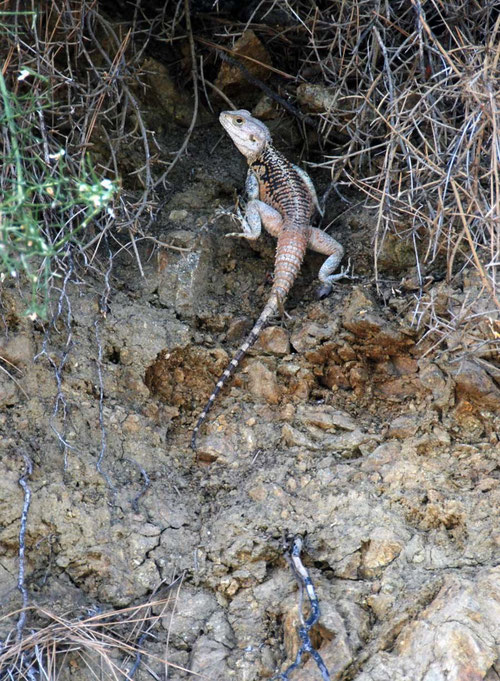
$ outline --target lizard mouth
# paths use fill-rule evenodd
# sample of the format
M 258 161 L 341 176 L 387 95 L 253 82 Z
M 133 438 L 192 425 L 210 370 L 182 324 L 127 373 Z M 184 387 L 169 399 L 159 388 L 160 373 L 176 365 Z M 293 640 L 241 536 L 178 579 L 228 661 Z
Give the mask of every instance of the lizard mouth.
M 233 129 L 237 127 L 233 124 L 233 113 L 228 111 L 222 111 L 219 116 L 219 120 L 223 127 L 227 129 L 230 127 Z

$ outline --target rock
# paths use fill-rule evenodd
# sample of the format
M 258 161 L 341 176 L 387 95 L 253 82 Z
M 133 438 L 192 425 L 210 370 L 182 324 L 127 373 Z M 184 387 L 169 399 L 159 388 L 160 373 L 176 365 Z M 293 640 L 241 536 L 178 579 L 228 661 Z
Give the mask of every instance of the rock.
M 418 361 L 406 355 L 403 356 L 396 356 L 392 358 L 392 362 L 394 367 L 396 371 L 399 375 L 407 375 L 416 373 L 418 370 Z
M 15 381 L 10 377 L 2 373 L 0 376 L 0 407 L 12 406 L 20 401 L 21 394 L 16 385 Z
M 341 617 L 337 612 L 335 620 L 331 621 L 329 627 L 324 627 L 324 615 L 322 612 L 321 623 L 318 628 L 325 632 L 326 641 L 320 641 L 316 647 L 329 673 L 330 681 L 338 681 L 353 659 L 348 637 Z M 296 644 L 292 647 L 290 642 L 287 647 L 292 648 L 289 653 L 287 663 L 282 666 L 283 671 L 294 661 L 298 643 L 297 638 L 297 630 L 300 624 L 295 612 L 293 616 L 286 616 L 283 623 L 285 647 L 288 639 Z M 293 673 L 293 680 L 298 681 L 311 681 L 316 678 L 320 679 L 321 675 L 315 661 L 311 657 Z
M 460 399 L 454 410 L 451 412 L 454 418 L 469 440 L 476 441 L 484 432 L 485 427 L 479 413 L 479 407 L 464 399 Z
M 203 406 L 209 397 L 218 378 L 224 370 L 229 360 L 226 352 L 221 349 L 207 350 L 201 347 L 175 347 L 170 350 L 163 349 L 145 371 L 144 382 L 153 395 L 159 396 L 170 406 L 178 407 L 192 405 L 194 397 Z
M 173 308 L 180 319 L 191 319 L 205 309 L 207 292 L 206 283 L 212 273 L 214 253 L 214 245 L 209 236 L 204 235 L 200 238 L 198 246 L 194 248 L 193 233 L 181 230 L 169 234 L 169 241 L 174 245 L 189 249 L 185 252 L 168 251 L 168 266 L 163 269 L 158 279 L 158 296 L 159 302 L 169 308 Z
M 328 405 L 318 405 L 314 406 L 308 405 L 299 405 L 297 412 L 297 417 L 299 422 L 305 425 L 313 425 L 325 430 L 335 429 L 339 428 L 344 430 L 353 431 L 357 428 L 357 424 L 351 416 L 345 412 L 335 409 Z
M 367 548 L 363 551 L 361 568 L 364 576 L 372 578 L 382 573 L 382 569 L 393 561 L 400 554 L 404 547 L 404 543 L 401 538 L 396 535 L 391 528 L 379 527 L 371 531 Z
M 409 336 L 414 333 L 408 329 L 405 333 L 394 324 L 384 319 L 378 306 L 368 293 L 360 287 L 356 287 L 351 294 L 342 322 L 343 326 L 357 336 L 364 339 L 363 350 L 371 359 L 384 359 L 389 356 L 402 354 L 410 347 L 414 345 L 414 340 Z
M 259 338 L 258 345 L 263 351 L 274 355 L 281 356 L 287 355 L 290 351 L 290 345 L 289 334 L 284 328 L 276 326 L 272 326 L 264 329 Z
M 225 661 L 229 657 L 230 649 L 225 645 L 215 640 L 209 636 L 201 634 L 195 641 L 191 654 L 191 661 L 189 669 L 194 674 L 201 677 L 213 679 L 213 681 L 221 681 L 229 678 L 229 669 Z
M 304 110 L 316 113 L 330 114 L 328 119 L 333 125 L 333 129 L 338 137 L 349 139 L 350 135 L 345 127 L 352 123 L 358 113 L 359 109 L 363 104 L 363 98 L 359 95 L 353 94 L 349 96 L 339 96 L 339 89 L 335 88 L 328 88 L 321 84 L 302 83 L 297 86 L 297 98 Z M 363 115 L 373 118 L 373 113 L 365 107 Z
M 382 240 L 380 249 L 378 255 L 378 261 L 381 271 L 388 271 L 394 274 L 398 274 L 403 272 L 407 272 L 415 262 L 416 255 L 414 246 L 411 239 L 405 238 L 393 233 L 387 232 Z
M 255 106 L 252 111 L 252 115 L 257 118 L 261 120 L 270 120 L 278 117 L 278 110 L 275 101 L 270 97 L 264 94 L 259 100 Z
M 437 408 L 442 408 L 451 404 L 453 400 L 453 388 L 451 379 L 446 377 L 442 370 L 433 362 L 426 360 L 421 360 L 418 362 L 419 366 L 418 378 L 421 384 L 427 389 L 431 391 L 433 399 L 433 403 Z
M 376 392 L 390 400 L 399 402 L 415 397 L 421 393 L 421 389 L 418 382 L 409 380 L 405 377 L 392 380 L 386 381 L 377 386 Z
M 19 334 L 19 333 L 14 336 L 6 337 L 0 336 L 0 358 L 7 362 L 16 366 L 30 363 L 33 359 L 34 352 L 31 340 L 26 334 Z
M 238 318 L 231 321 L 230 325 L 227 331 L 226 337 L 228 341 L 237 341 L 241 340 L 246 337 L 246 336 L 252 327 L 252 322 L 247 316 L 242 318 Z
M 310 437 L 289 424 L 285 424 L 282 429 L 282 435 L 285 441 L 288 446 L 297 446 L 313 451 L 332 452 L 343 456 L 348 459 L 361 453 L 368 449 L 372 449 L 380 440 L 379 436 L 366 433 L 357 428 L 351 432 L 343 433 L 336 435 L 326 435 L 318 428 L 311 426 L 308 429 Z
M 459 365 L 453 375 L 456 385 L 456 392 L 458 397 L 465 397 L 479 406 L 479 408 L 493 411 L 498 413 L 500 410 L 500 390 L 495 384 L 486 371 L 478 364 L 471 360 L 463 360 Z
M 163 118 L 167 117 L 179 124 L 188 127 L 192 119 L 193 105 L 192 97 L 184 89 L 177 87 L 170 75 L 166 66 L 152 57 L 148 57 L 142 64 L 142 82 L 149 86 L 146 93 L 147 104 L 152 110 L 156 108 L 162 112 Z M 199 120 L 206 121 L 211 118 L 202 105 L 199 105 L 198 112 Z
M 344 367 L 333 364 L 328 364 L 322 378 L 322 384 L 329 388 L 334 390 L 338 388 L 343 389 L 348 389 L 356 386 L 355 384 L 351 384 L 351 382 L 346 374 L 349 373 Z
M 356 681 L 381 681 L 385 679 L 423 681 L 454 681 L 495 679 L 492 675 L 498 656 L 498 641 L 500 637 L 500 568 L 481 569 L 475 578 L 455 575 L 445 575 L 443 586 L 435 599 L 402 627 L 390 652 L 379 652 L 373 656 L 360 674 L 356 676 Z
M 264 399 L 270 404 L 278 404 L 281 394 L 278 384 L 275 372 L 269 369 L 267 365 L 258 360 L 249 363 L 246 369 L 249 379 L 249 390 L 253 396 L 259 399 Z
M 328 339 L 333 336 L 333 329 L 331 329 L 327 326 L 323 326 L 313 322 L 307 322 L 291 335 L 291 343 L 293 347 L 297 352 L 302 353 L 307 350 L 316 348 L 321 341 Z
M 265 65 L 270 65 L 271 61 L 267 50 L 261 41 L 251 29 L 247 29 L 234 44 L 232 51 L 231 57 L 240 63 L 254 76 L 262 80 L 268 79 L 270 72 Z M 248 81 L 240 69 L 228 62 L 223 61 L 215 83 L 216 86 L 223 91 L 232 91 L 243 88 L 248 89 Z M 251 59 L 244 58 L 249 56 Z
M 316 383 L 315 378 L 312 372 L 306 368 L 303 368 L 298 362 L 288 361 L 284 361 L 279 364 L 278 371 L 279 376 L 284 378 L 286 383 L 286 387 L 288 395 L 292 395 L 296 398 L 303 401 L 307 401 L 311 391 Z
M 173 645 L 179 647 L 192 646 L 201 631 L 205 629 L 207 622 L 211 617 L 219 608 L 215 596 L 207 590 L 201 589 L 197 590 L 185 585 L 182 591 L 182 601 L 183 607 L 176 609 L 174 616 L 170 607 L 162 617 L 163 628 L 168 632 Z
M 314 442 L 303 433 L 289 424 L 284 424 L 282 428 L 282 437 L 287 446 L 296 446 L 305 448 L 309 450 L 317 450 L 320 448 Z
M 388 435 L 398 439 L 405 439 L 415 435 L 419 427 L 420 421 L 420 417 L 414 414 L 410 415 L 404 415 L 397 417 L 390 423 Z
M 174 222 L 181 222 L 187 219 L 188 215 L 189 215 L 187 210 L 183 209 L 175 210 L 171 210 L 169 214 L 168 219 Z
M 338 91 L 333 88 L 327 88 L 319 84 L 301 83 L 297 88 L 297 98 L 301 105 L 311 111 L 324 113 L 329 111 L 334 108 L 338 99 Z

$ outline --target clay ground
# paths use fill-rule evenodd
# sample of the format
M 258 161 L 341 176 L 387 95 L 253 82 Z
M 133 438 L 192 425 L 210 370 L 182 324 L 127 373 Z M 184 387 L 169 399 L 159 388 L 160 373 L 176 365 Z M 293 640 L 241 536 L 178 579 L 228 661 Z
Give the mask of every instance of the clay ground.
M 20 607 L 18 549 L 23 490 L 19 483 L 29 456 L 34 468 L 27 480 L 31 493 L 26 536 L 26 583 L 31 603 L 73 619 L 164 598 L 160 617 L 140 643 L 149 654 L 134 671 L 134 679 L 165 678 L 163 659 L 202 675 L 195 677 L 171 665 L 168 678 L 239 679 L 246 681 L 268 678 L 291 663 L 298 648 L 298 586 L 283 555 L 283 537 L 304 536 L 303 559 L 316 586 L 322 614 L 312 638 L 334 679 L 456 681 L 500 678 L 499 388 L 483 364 L 433 344 L 414 324 L 414 295 L 398 285 L 403 275 L 386 275 L 382 295 L 373 286 L 372 243 L 373 216 L 352 196 L 350 205 L 331 195 L 324 224 L 344 244 L 356 278 L 339 282 L 328 299 L 315 299 L 321 256 L 310 255 L 286 305 L 287 314 L 267 329 L 213 409 L 199 437 L 198 453 L 188 449 L 190 432 L 221 371 L 266 302 L 273 265 L 273 240 L 266 235 L 256 247 L 223 236 L 236 227 L 228 217 L 214 219 L 218 207 L 232 208 L 235 188 L 241 188 L 246 166 L 214 120 L 198 129 L 172 177 L 161 220 L 150 234 L 178 250 L 142 241 L 138 243 L 144 278 L 131 251 L 114 252 L 108 292 L 99 273 L 79 272 L 52 292 L 53 323 L 26 320 L 22 288 L 3 285 L 1 354 L 16 381 L 1 373 L 0 594 L 3 615 Z M 84 680 L 111 674 L 96 657 L 79 651 L 62 658 L 61 677 Z M 307 658 L 292 680 L 321 679 L 313 660 Z M 166 147 L 179 148 L 185 131 L 176 128 L 165 133 Z M 114 659 L 119 668 L 131 670 L 134 658 L 117 652 Z M 285 135 L 276 136 L 277 146 L 297 158 Z M 106 253 L 98 254 L 95 272 L 107 271 Z M 312 173 L 321 194 L 329 177 Z M 34 613 L 26 628 L 43 626 L 43 618 Z M 2 620 L 2 638 L 17 619 Z

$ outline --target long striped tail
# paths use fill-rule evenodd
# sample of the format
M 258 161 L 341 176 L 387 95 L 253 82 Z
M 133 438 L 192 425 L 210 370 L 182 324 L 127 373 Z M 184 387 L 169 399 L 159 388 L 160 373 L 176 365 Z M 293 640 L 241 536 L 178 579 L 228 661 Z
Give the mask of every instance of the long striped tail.
M 300 232 L 290 230 L 281 232 L 279 236 L 276 254 L 274 281 L 270 297 L 265 307 L 254 326 L 217 382 L 215 387 L 198 419 L 193 431 L 190 445 L 192 449 L 196 450 L 196 441 L 198 433 L 219 393 L 224 386 L 234 373 L 240 362 L 247 352 L 257 340 L 262 330 L 284 301 L 299 271 L 305 253 L 307 241 L 307 235 Z
M 215 387 L 197 421 L 196 425 L 193 430 L 190 446 L 194 451 L 196 448 L 196 442 L 198 431 L 203 424 L 213 404 L 221 390 L 234 373 L 242 359 L 250 348 L 255 344 L 263 328 L 278 309 L 278 299 L 276 295 L 272 295 L 259 318 L 243 343 L 217 382 Z

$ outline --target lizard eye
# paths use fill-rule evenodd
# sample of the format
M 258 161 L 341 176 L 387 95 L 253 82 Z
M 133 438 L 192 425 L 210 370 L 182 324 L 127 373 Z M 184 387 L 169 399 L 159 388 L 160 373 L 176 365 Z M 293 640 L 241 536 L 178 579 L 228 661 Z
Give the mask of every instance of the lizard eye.
M 237 117 L 236 119 L 235 117 L 235 122 L 239 125 L 243 124 L 244 120 L 242 117 Z

